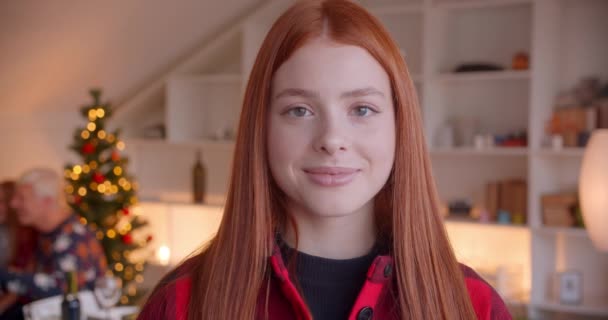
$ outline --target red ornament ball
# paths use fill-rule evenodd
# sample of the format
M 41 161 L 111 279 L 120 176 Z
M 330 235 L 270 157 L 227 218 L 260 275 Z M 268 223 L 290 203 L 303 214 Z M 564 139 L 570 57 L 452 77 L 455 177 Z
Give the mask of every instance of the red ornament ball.
M 128 216 L 130 213 L 129 209 L 127 208 L 123 208 L 121 211 L 124 216 Z
M 83 154 L 91 154 L 95 152 L 95 146 L 91 143 L 86 143 L 82 146 L 82 150 L 81 150 Z
M 102 174 L 98 172 L 95 172 L 93 176 L 93 181 L 94 181 L 98 184 L 102 184 L 105 180 L 105 176 Z
M 111 157 L 112 161 L 116 162 L 120 160 L 121 159 L 120 155 L 117 151 L 113 151 L 111 154 Z
M 122 242 L 125 244 L 129 245 L 133 243 L 133 239 L 131 235 L 132 234 L 126 234 L 122 236 Z
M 78 205 L 82 202 L 82 197 L 78 196 L 75 196 L 74 198 L 74 202 L 77 206 Z

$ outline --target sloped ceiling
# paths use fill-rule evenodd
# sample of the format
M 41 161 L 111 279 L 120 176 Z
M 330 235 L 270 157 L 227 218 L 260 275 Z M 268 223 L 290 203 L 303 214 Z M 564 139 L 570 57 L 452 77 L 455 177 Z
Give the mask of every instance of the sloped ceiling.
M 45 1 L 0 1 L 0 113 L 28 113 L 42 111 L 70 111 L 89 101 L 88 89 L 95 86 L 103 88 L 105 97 L 113 101 L 120 101 L 128 97 L 196 48 L 253 9 L 266 0 L 182 0 L 176 1 L 154 0 L 104 1 Z

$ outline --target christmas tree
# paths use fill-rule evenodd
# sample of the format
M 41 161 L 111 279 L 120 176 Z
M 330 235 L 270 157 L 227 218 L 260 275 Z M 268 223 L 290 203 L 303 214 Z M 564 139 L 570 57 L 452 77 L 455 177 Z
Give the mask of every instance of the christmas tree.
M 122 153 L 125 148 L 124 142 L 119 139 L 119 129 L 112 132 L 106 131 L 106 122 L 112 115 L 111 104 L 100 102 L 101 90 L 90 90 L 94 103 L 81 107 L 81 112 L 87 121 L 86 126 L 76 129 L 73 144 L 69 147 L 82 158 L 82 164 L 68 164 L 65 168 L 67 200 L 72 209 L 80 215 L 82 222 L 89 225 L 96 233 L 97 238 L 103 246 L 108 263 L 108 267 L 116 276 L 121 278 L 123 283 L 123 295 L 120 300 L 121 304 L 132 304 L 142 294 L 137 292 L 137 283 L 143 282 L 142 272 L 145 266 L 145 257 L 137 253 L 143 251 L 153 236 L 142 234 L 142 228 L 148 223 L 141 217 L 133 213 L 132 207 L 137 203 L 136 193 L 137 185 L 125 171 L 129 160 Z

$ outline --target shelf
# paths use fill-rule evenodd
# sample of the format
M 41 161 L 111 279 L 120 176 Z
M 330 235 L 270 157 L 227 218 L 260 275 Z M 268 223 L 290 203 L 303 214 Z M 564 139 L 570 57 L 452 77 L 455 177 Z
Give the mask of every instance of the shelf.
M 176 76 L 182 79 L 191 79 L 199 81 L 207 82 L 212 83 L 240 83 L 243 79 L 241 74 L 221 73 L 219 74 L 181 74 Z
M 541 156 L 548 157 L 582 157 L 584 153 L 585 148 L 580 147 L 582 148 L 570 147 L 572 148 L 564 148 L 560 150 L 555 150 L 547 148 L 540 149 L 539 151 L 535 151 L 534 154 Z
M 212 148 L 216 149 L 219 148 L 226 149 L 230 149 L 234 147 L 235 143 L 231 140 L 216 140 L 206 139 L 202 140 L 182 141 L 177 142 L 164 139 L 157 139 L 135 138 L 124 138 L 126 145 L 127 150 L 130 144 L 137 145 L 172 146 L 179 146 L 191 148 L 204 148 L 202 149 Z
M 529 230 L 529 227 L 526 225 L 504 224 L 500 224 L 495 222 L 487 223 L 481 223 L 475 220 L 470 219 L 448 218 L 444 218 L 444 223 L 448 224 L 463 225 L 479 227 L 491 227 L 504 228 L 518 230 L 523 230 L 521 231 Z
M 510 307 L 527 307 L 530 303 L 529 298 L 525 298 L 523 299 L 504 299 L 505 304 Z
M 139 202 L 146 204 L 170 205 L 181 206 L 188 206 L 206 208 L 223 208 L 226 201 L 225 197 L 217 195 L 207 195 L 207 201 L 203 203 L 196 203 L 191 200 L 192 195 L 189 194 L 185 195 L 181 195 L 177 196 L 167 195 L 156 196 L 152 195 L 143 195 L 139 197 Z
M 524 147 L 494 147 L 479 149 L 474 148 L 470 147 L 462 147 L 460 148 L 432 148 L 430 152 L 431 156 L 511 156 L 524 157 L 528 155 L 528 148 Z
M 451 0 L 449 1 L 444 1 L 436 2 L 435 5 L 437 8 L 452 9 L 468 9 L 489 8 L 496 7 L 517 5 L 524 4 L 531 4 L 533 0 L 463 0 L 459 1 Z
M 535 232 L 548 235 L 564 235 L 572 237 L 588 238 L 588 234 L 587 230 L 583 228 L 567 227 L 552 227 L 544 226 L 542 227 L 535 227 L 532 229 L 534 233 Z
M 563 312 L 567 313 L 591 316 L 608 316 L 608 297 L 603 298 L 590 299 L 586 299 L 590 301 L 584 301 L 584 303 L 580 305 L 568 305 L 555 302 L 546 301 L 541 303 L 532 303 L 532 306 L 542 310 L 556 312 Z
M 505 71 L 493 71 L 473 72 L 451 73 L 446 73 L 438 75 L 436 78 L 439 82 L 444 83 L 466 82 L 485 81 L 512 80 L 529 80 L 530 76 L 530 71 L 520 71 L 509 70 Z

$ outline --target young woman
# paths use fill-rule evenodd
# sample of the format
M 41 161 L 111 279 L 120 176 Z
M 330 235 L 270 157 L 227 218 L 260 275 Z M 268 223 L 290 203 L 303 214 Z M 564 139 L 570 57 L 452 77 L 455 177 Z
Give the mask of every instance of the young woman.
M 414 87 L 398 48 L 381 23 L 357 4 L 343 0 L 310 0 L 297 2 L 277 20 L 264 41 L 252 71 L 245 94 L 233 163 L 232 174 L 223 219 L 216 236 L 199 254 L 189 259 L 159 283 L 140 314 L 140 319 L 359 319 L 511 319 L 503 303 L 494 290 L 471 270 L 456 261 L 439 213 L 438 198 L 433 178 Z
M 33 263 L 33 257 L 36 245 L 36 240 L 37 236 L 33 229 L 23 226 L 19 223 L 15 212 L 10 206 L 10 201 L 15 192 L 15 183 L 11 181 L 5 181 L 0 184 L 0 268 L 7 267 L 15 270 L 26 271 L 32 271 Z M 9 317 L 4 313 L 18 302 L 19 298 L 14 294 L 0 291 L 0 320 Z

